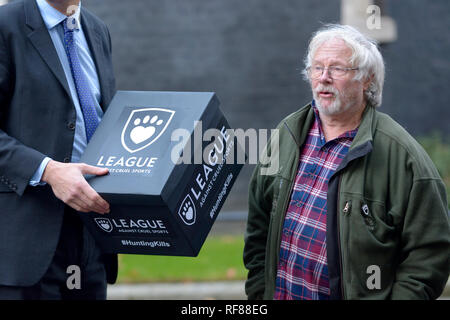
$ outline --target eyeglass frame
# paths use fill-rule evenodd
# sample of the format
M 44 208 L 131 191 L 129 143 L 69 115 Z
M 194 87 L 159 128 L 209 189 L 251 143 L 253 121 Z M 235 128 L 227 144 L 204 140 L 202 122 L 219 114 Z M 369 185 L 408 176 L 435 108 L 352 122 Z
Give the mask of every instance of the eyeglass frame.
M 349 68 L 345 68 L 337 66 L 319 67 L 323 69 L 321 73 L 318 77 L 313 78 L 311 72 L 311 66 L 310 66 L 306 68 L 306 69 L 312 79 L 316 80 L 320 78 L 324 73 L 325 70 L 327 70 L 327 73 L 332 79 L 337 80 L 342 79 L 338 77 L 338 78 L 332 76 L 330 72 L 330 68 L 332 70 L 337 68 L 345 71 L 345 72 L 341 77 L 345 76 L 348 72 L 349 71 L 357 70 L 361 69 L 359 67 Z

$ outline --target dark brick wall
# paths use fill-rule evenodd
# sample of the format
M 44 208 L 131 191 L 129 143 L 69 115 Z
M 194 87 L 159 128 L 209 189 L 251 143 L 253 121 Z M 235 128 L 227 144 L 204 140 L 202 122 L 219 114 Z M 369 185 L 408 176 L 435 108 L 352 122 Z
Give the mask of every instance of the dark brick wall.
M 310 89 L 300 76 L 302 61 L 310 35 L 323 23 L 340 22 L 340 0 L 294 0 L 173 0 L 159 1 L 137 0 L 126 1 L 112 0 L 83 0 L 83 4 L 106 22 L 112 35 L 115 70 L 118 90 L 215 91 L 221 102 L 221 107 L 233 128 L 272 128 L 285 116 L 311 100 Z M 387 12 L 396 20 L 399 38 L 396 42 L 382 47 L 387 69 L 382 111 L 386 112 L 403 125 L 415 136 L 429 133 L 436 128 L 450 135 L 448 122 L 450 118 L 450 58 L 450 20 L 448 16 L 450 5 L 449 0 L 386 0 L 385 5 Z M 247 185 L 253 166 L 246 166 L 225 205 L 226 209 L 246 209 Z
M 215 91 L 222 103 L 222 107 L 233 126 L 245 128 L 252 127 L 270 128 L 275 126 L 282 116 L 295 110 L 310 99 L 309 89 L 299 75 L 303 56 L 309 36 L 319 25 L 318 21 L 338 21 L 339 1 L 330 1 L 327 6 L 319 5 L 316 0 L 303 1 L 293 0 L 279 2 L 262 0 L 156 1 L 135 0 L 131 1 L 90 1 L 82 2 L 103 19 L 109 25 L 114 47 L 114 59 L 119 89 L 132 90 Z M 309 16 L 314 11 L 317 22 Z
M 403 0 L 397 1 L 385 1 L 389 14 L 397 21 L 398 35 L 398 40 L 394 43 L 385 46 L 382 52 L 386 62 L 386 77 L 384 101 L 382 110 L 389 114 L 415 136 L 427 134 L 435 130 L 441 130 L 450 139 L 450 88 L 450 1 L 442 0 L 433 1 L 417 0 Z

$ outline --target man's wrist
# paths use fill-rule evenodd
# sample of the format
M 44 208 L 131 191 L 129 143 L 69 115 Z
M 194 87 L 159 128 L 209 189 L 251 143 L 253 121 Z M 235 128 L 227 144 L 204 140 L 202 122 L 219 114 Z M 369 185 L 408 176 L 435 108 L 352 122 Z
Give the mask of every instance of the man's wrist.
M 51 158 L 47 157 L 46 156 L 32 177 L 29 182 L 29 185 L 34 186 L 41 186 L 46 184 L 47 183 L 43 180 L 43 176 L 46 169 L 48 165 L 51 161 L 54 161 Z
M 47 165 L 42 175 L 42 176 L 41 180 L 45 183 L 49 183 L 50 185 L 51 181 L 52 173 L 55 167 L 57 166 L 58 162 L 53 160 L 50 160 Z

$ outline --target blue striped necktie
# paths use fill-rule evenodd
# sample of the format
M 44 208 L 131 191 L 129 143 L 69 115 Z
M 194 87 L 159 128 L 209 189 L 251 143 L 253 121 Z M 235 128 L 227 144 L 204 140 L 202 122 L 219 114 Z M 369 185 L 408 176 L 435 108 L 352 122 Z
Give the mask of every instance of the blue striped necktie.
M 74 38 L 74 26 L 72 22 L 74 22 L 74 18 L 68 17 L 63 21 L 64 33 L 64 44 L 75 85 L 85 124 L 87 141 L 89 142 L 99 123 L 95 107 L 94 98 L 85 75 L 82 70 L 80 60 L 77 51 L 77 47 Z M 67 24 L 69 20 L 69 27 Z

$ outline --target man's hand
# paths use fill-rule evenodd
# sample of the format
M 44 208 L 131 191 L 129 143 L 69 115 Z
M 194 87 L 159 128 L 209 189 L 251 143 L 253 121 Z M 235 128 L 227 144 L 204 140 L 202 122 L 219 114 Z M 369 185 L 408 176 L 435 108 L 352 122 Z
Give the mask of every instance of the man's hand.
M 47 165 L 43 174 L 41 180 L 47 183 L 51 186 L 56 197 L 77 211 L 86 212 L 96 212 L 102 214 L 109 213 L 109 205 L 87 182 L 82 174 L 100 175 L 104 175 L 108 173 L 108 169 L 96 167 L 81 163 L 63 163 L 51 160 Z

